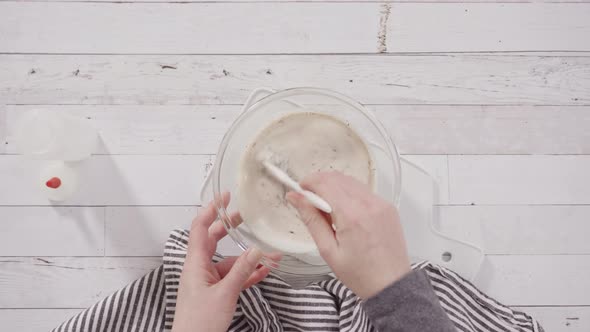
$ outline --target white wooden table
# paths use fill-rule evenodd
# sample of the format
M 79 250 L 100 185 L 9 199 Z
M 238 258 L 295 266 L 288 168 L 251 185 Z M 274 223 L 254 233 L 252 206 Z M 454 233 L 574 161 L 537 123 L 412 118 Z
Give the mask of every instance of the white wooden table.
M 420 0 L 389 3 L 353 1 L 328 2 L 199 2 L 173 3 L 166 0 L 119 3 L 108 1 L 24 1 L 0 1 L 0 282 L 0 320 L 3 331 L 44 331 L 158 265 L 163 243 L 170 228 L 187 226 L 200 203 L 198 191 L 222 136 L 251 89 L 258 87 L 318 86 L 334 89 L 357 99 L 375 111 L 390 130 L 401 152 L 436 175 L 440 184 L 439 211 L 443 230 L 467 239 L 477 225 L 483 226 L 486 263 L 478 285 L 495 298 L 534 314 L 549 331 L 590 331 L 590 24 L 590 4 L 555 1 L 524 3 L 514 1 L 429 3 Z M 83 116 L 100 130 L 103 142 L 97 154 L 87 162 L 86 169 L 97 177 L 85 179 L 81 193 L 61 206 L 51 206 L 29 183 L 32 177 L 17 154 L 11 130 L 19 113 L 37 107 Z

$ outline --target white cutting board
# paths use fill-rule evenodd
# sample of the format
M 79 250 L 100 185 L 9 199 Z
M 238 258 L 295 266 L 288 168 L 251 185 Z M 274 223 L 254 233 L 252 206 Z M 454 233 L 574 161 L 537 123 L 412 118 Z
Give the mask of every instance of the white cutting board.
M 471 280 L 475 278 L 483 261 L 484 253 L 478 243 L 468 243 L 453 239 L 443 234 L 434 226 L 438 224 L 434 210 L 435 196 L 438 192 L 436 183 L 433 177 L 418 166 L 402 158 L 402 187 L 399 211 L 404 231 L 409 253 L 413 262 L 426 260 L 453 270 L 465 278 Z M 473 234 L 474 241 L 479 241 L 482 237 L 478 234 Z

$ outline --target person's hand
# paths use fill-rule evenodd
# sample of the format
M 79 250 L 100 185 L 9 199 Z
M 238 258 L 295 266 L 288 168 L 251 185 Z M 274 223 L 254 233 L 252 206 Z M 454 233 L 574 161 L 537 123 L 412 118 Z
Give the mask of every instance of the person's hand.
M 302 187 L 316 193 L 331 205 L 333 212 L 328 215 L 315 208 L 300 194 L 293 192 L 287 193 L 287 199 L 297 210 L 317 245 L 319 252 L 338 278 L 359 297 L 366 299 L 378 293 L 410 271 L 410 264 L 397 210 L 391 205 L 373 193 L 370 188 L 353 178 L 336 172 L 318 173 L 309 176 L 301 182 Z M 336 230 L 332 229 L 332 222 Z
M 212 263 L 212 257 L 216 250 L 217 242 L 227 234 L 225 229 L 220 221 L 216 222 L 217 212 L 212 202 L 193 220 L 190 233 L 188 249 L 181 276 L 172 331 L 177 332 L 212 331 L 227 331 L 235 311 L 238 298 L 240 291 L 264 279 L 269 272 L 269 268 L 258 265 L 263 255 L 261 251 L 255 248 L 251 248 L 243 253 L 240 257 L 229 257 L 217 263 Z M 229 194 L 225 193 L 222 198 L 226 206 L 229 202 Z

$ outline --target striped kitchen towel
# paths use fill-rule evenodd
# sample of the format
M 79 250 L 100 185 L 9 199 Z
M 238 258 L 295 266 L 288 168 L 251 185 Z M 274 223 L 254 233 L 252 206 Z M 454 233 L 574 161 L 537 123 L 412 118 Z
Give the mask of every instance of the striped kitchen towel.
M 294 289 L 277 276 L 271 274 L 265 280 L 241 293 L 229 331 L 375 331 L 363 310 L 360 300 L 337 279 L 331 279 L 312 284 L 302 289 Z M 170 235 L 165 247 L 163 265 L 61 324 L 54 332 L 107 332 L 171 331 L 180 277 L 188 243 L 188 231 L 175 230 Z M 459 331 L 503 331 L 513 331 L 532 332 L 543 331 L 538 322 L 526 314 L 503 305 L 481 292 L 469 282 L 450 270 L 424 262 L 414 265 L 413 269 L 423 269 L 428 275 L 443 308 Z

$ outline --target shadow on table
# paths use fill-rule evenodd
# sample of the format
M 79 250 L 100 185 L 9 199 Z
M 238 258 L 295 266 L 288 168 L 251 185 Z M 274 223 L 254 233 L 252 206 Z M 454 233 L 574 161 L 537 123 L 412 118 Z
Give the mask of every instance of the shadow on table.
M 103 255 L 107 256 L 160 256 L 163 249 L 161 234 L 155 234 L 150 227 L 142 227 L 150 223 L 144 223 L 149 217 L 145 211 L 146 207 L 141 205 L 140 190 L 149 186 L 134 188 L 129 182 L 129 169 L 126 174 L 119 167 L 119 163 L 131 161 L 132 175 L 136 183 L 138 177 L 148 184 L 151 173 L 142 171 L 141 164 L 134 165 L 135 156 L 113 156 L 108 154 L 108 150 L 101 138 L 96 150 L 107 154 L 94 155 L 89 159 L 72 164 L 79 172 L 79 180 L 77 192 L 69 200 L 59 203 L 59 206 L 66 205 L 83 207 L 70 217 L 77 218 L 81 221 L 88 216 L 88 209 L 98 207 L 102 209 L 103 215 Z M 80 222 L 79 235 L 90 239 L 94 237 L 85 222 Z M 157 249 L 153 250 L 147 255 L 142 249 L 151 244 L 158 245 Z

